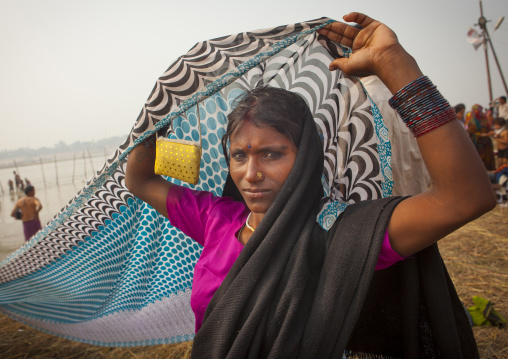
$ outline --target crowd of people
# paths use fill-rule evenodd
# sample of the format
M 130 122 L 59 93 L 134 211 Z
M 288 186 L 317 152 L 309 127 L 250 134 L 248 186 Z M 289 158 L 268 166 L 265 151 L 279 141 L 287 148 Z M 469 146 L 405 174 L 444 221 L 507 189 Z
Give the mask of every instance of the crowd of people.
M 481 105 L 477 104 L 473 105 L 470 111 L 466 113 L 466 108 L 464 104 L 459 104 L 454 107 L 458 119 L 464 126 L 480 156 L 485 167 L 489 173 L 493 187 L 496 191 L 497 197 L 499 203 L 508 202 L 507 192 L 508 188 L 508 105 L 506 96 L 501 96 L 491 103 L 488 108 L 484 109 Z

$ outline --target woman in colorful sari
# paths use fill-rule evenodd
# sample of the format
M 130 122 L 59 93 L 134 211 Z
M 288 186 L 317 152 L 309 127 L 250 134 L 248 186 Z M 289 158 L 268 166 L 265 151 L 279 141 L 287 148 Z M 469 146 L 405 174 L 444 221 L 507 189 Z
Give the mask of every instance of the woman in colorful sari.
M 486 169 L 490 171 L 496 169 L 495 159 L 493 145 L 492 141 L 490 137 L 493 133 L 488 118 L 481 105 L 476 104 L 472 107 L 471 111 L 466 114 L 466 128 L 469 135 Z
M 360 24 L 362 30 L 336 21 L 318 33 L 353 49 L 351 57 L 335 59 L 329 67 L 356 76 L 377 75 L 394 95 L 390 102 L 415 135 L 434 185 L 427 192 L 408 198 L 387 198 L 350 205 L 327 233 L 316 222 L 323 194 L 321 182 L 323 167 L 322 144 L 309 108 L 298 95 L 280 89 L 260 88 L 246 94 L 228 117 L 228 126 L 223 142 L 228 163 L 229 177 L 222 197 L 174 185 L 154 173 L 155 150 L 150 143 L 136 147 L 130 154 L 125 183 L 134 194 L 151 205 L 185 233 L 203 245 L 203 251 L 195 269 L 191 304 L 196 317 L 196 333 L 192 356 L 198 358 L 337 358 L 344 354 L 381 357 L 478 357 L 470 326 L 434 243 L 444 236 L 493 208 L 495 201 L 487 174 L 480 159 L 451 107 L 427 77 L 423 76 L 416 62 L 401 46 L 391 29 L 361 13 L 349 13 L 343 20 Z M 464 179 L 460 186 L 455 185 L 457 176 Z

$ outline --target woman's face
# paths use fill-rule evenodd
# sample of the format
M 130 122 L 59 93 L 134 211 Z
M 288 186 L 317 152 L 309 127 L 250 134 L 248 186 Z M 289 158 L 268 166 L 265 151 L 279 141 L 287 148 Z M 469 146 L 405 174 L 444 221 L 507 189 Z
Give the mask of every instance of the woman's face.
M 264 214 L 272 204 L 292 169 L 297 155 L 297 149 L 293 144 L 290 139 L 273 128 L 256 126 L 250 121 L 244 121 L 240 127 L 231 134 L 230 141 L 230 174 L 250 210 L 254 213 Z

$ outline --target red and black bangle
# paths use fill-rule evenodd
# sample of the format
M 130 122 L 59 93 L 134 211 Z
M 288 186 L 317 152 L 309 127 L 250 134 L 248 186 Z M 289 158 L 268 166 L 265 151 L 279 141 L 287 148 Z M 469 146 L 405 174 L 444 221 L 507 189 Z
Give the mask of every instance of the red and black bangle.
M 399 115 L 416 138 L 455 119 L 456 115 L 453 109 L 437 89 L 427 76 L 422 76 L 399 90 L 389 101 L 389 105 L 398 112 Z

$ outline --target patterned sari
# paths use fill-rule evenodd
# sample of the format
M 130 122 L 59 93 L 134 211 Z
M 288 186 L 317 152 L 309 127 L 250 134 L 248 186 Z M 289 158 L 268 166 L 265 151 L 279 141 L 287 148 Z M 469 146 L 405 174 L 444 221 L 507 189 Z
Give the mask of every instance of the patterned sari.
M 333 20 L 322 19 L 232 35 L 198 43 L 174 62 L 158 80 L 125 142 L 75 197 L 25 245 L 0 264 L 0 311 L 40 330 L 73 340 L 104 346 L 132 346 L 179 342 L 194 339 L 194 319 L 190 304 L 193 270 L 202 248 L 170 224 L 168 220 L 128 191 L 124 181 L 126 160 L 130 151 L 159 130 L 172 124 L 169 136 L 185 140 L 199 140 L 197 121 L 201 120 L 203 154 L 201 159 L 200 180 L 196 186 L 184 185 L 220 196 L 227 177 L 226 164 L 219 141 L 225 130 L 226 118 L 235 99 L 247 90 L 262 85 L 279 87 L 298 93 L 307 101 L 323 142 L 324 168 L 321 178 L 325 195 L 316 222 L 328 230 L 348 204 L 390 196 L 393 188 L 389 134 L 376 107 L 357 78 L 329 71 L 328 65 L 336 57 L 347 56 L 350 51 L 318 35 L 315 31 Z

